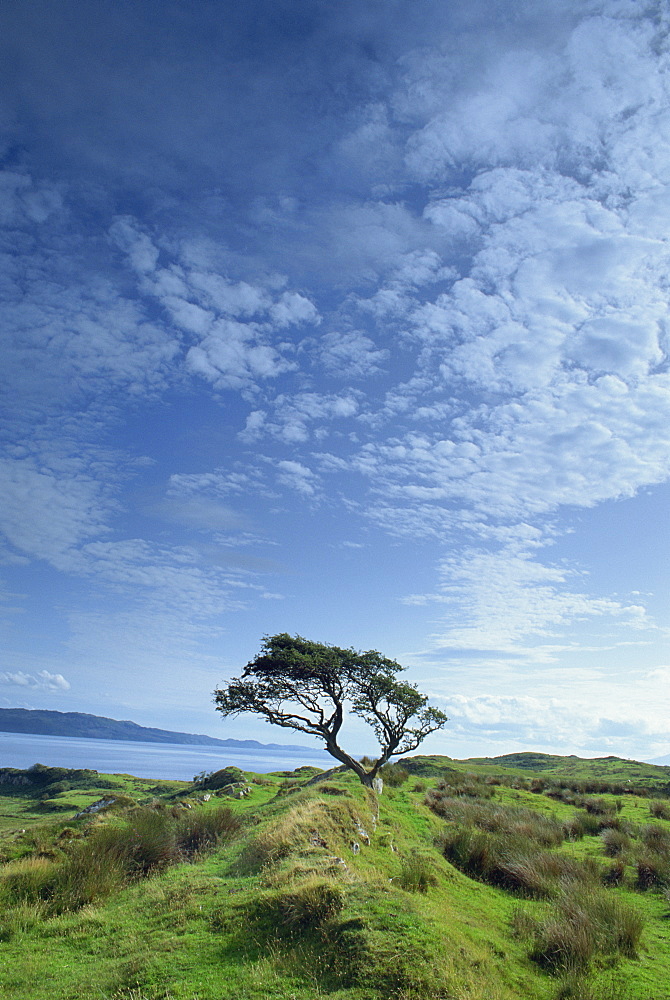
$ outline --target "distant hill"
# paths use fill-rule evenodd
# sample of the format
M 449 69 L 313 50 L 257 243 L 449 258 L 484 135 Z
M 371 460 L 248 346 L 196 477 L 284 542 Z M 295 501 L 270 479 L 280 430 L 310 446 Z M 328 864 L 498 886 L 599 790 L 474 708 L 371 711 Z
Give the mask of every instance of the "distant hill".
M 611 756 L 592 758 L 580 758 L 574 755 L 563 756 L 534 752 L 520 752 L 493 757 L 471 758 L 468 763 L 483 765 L 495 765 L 510 768 L 555 774 L 574 777 L 587 776 L 592 778 L 598 776 L 627 780 L 633 778 L 637 779 L 645 777 L 652 778 L 670 777 L 670 769 L 661 761 L 651 762 L 643 762 Z
M 218 739 L 204 735 L 189 734 L 141 726 L 130 721 L 120 721 L 83 713 L 45 710 L 0 709 L 0 732 L 66 737 L 207 746 L 214 746 L 244 749 L 267 749 L 285 751 L 296 750 L 304 752 L 305 747 L 274 744 L 263 744 L 253 740 Z
M 525 776 L 536 774 L 544 778 L 558 777 L 578 781 L 592 781 L 617 782 L 625 784 L 648 784 L 655 787 L 662 785 L 665 790 L 670 790 L 670 768 L 660 763 L 643 762 L 611 756 L 596 758 L 581 758 L 574 755 L 561 756 L 536 752 L 521 752 L 491 757 L 480 757 L 456 760 L 444 757 L 425 755 L 403 758 L 401 764 L 412 773 L 436 776 L 448 771 L 461 770 L 470 766 L 492 774 L 503 772 Z

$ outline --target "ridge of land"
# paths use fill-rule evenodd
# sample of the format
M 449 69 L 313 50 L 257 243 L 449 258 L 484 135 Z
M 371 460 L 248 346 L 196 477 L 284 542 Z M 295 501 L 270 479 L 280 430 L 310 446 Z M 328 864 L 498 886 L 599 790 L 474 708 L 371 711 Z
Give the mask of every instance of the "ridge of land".
M 184 733 L 142 726 L 128 720 L 121 721 L 90 714 L 74 712 L 62 712 L 51 710 L 31 710 L 18 708 L 0 709 L 0 732 L 65 737 L 206 746 L 214 746 L 244 749 L 279 750 L 283 751 L 292 750 L 304 751 L 305 747 L 293 745 L 265 744 L 252 740 L 220 739 L 204 735 Z

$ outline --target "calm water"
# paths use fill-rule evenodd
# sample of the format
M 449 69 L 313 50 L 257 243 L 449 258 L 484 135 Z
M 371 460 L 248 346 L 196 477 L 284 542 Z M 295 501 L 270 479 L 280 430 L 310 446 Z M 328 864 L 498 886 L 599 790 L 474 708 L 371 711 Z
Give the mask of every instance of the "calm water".
M 292 770 L 303 765 L 313 764 L 325 769 L 336 763 L 326 752 L 317 750 L 293 751 L 237 750 L 232 748 L 148 743 L 124 741 L 0 733 L 0 767 L 28 768 L 36 763 L 73 768 L 89 768 L 108 773 L 124 773 L 147 778 L 188 780 L 201 771 L 210 771 L 231 765 L 259 773 L 281 770 Z

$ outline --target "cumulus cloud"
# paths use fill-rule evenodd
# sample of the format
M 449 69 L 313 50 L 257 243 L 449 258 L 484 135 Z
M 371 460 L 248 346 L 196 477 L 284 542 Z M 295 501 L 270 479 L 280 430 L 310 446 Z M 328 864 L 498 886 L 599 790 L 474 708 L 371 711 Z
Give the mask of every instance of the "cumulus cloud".
M 61 673 L 53 674 L 46 670 L 41 670 L 36 675 L 19 671 L 13 672 L 9 671 L 0 673 L 0 683 L 7 685 L 34 690 L 44 690 L 52 693 L 70 690 L 71 686 Z
M 319 324 L 320 316 L 314 303 L 300 292 L 287 290 L 277 294 L 277 277 L 252 286 L 248 281 L 233 281 L 228 276 L 204 267 L 202 254 L 195 253 L 192 246 L 186 245 L 165 267 L 158 266 L 160 252 L 149 236 L 131 216 L 116 219 L 110 229 L 110 237 L 125 253 L 130 267 L 137 273 L 139 290 L 159 303 L 165 310 L 176 327 L 190 338 L 185 360 L 188 369 L 219 388 L 232 389 L 254 388 L 258 383 L 294 369 L 296 364 L 285 356 L 285 345 L 275 340 L 275 334 L 290 327 Z
M 570 695 L 549 692 L 540 680 L 538 694 L 453 694 L 441 697 L 433 693 L 448 716 L 451 737 L 457 745 L 463 741 L 482 748 L 480 752 L 490 755 L 542 748 L 546 752 L 579 754 L 586 756 L 613 754 L 623 757 L 641 753 L 648 759 L 667 750 L 665 719 L 668 707 L 667 688 L 636 676 L 634 692 L 626 684 L 600 676 L 580 676 L 579 671 L 566 671 L 553 679 L 555 687 L 570 684 Z

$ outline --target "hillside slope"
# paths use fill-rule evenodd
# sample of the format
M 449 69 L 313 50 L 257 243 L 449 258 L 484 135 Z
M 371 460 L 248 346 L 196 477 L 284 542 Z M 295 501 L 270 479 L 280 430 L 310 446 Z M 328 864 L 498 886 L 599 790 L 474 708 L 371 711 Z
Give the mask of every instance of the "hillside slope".
M 646 788 L 592 778 L 546 777 L 546 771 L 512 773 L 506 766 L 430 758 L 434 776 L 404 778 L 402 769 L 390 770 L 380 799 L 346 771 L 307 785 L 314 769 L 271 775 L 247 775 L 243 798 L 205 798 L 197 785 L 140 782 L 119 776 L 67 775 L 33 790 L 10 787 L 4 800 L 21 830 L 6 825 L 0 848 L 7 862 L 0 869 L 0 994 L 30 1000 L 244 1000 L 656 1000 L 670 997 L 670 968 L 665 891 L 670 883 L 670 805 L 660 792 L 649 798 Z M 93 804 L 101 797 L 119 800 L 106 811 L 73 819 L 84 803 Z M 129 864 L 112 886 L 104 856 Z M 201 839 L 221 827 L 222 806 L 230 815 L 218 847 Z M 180 855 L 174 844 L 203 844 Z M 601 786 L 598 795 L 583 792 L 595 780 Z M 43 818 L 31 833 L 30 816 Z

